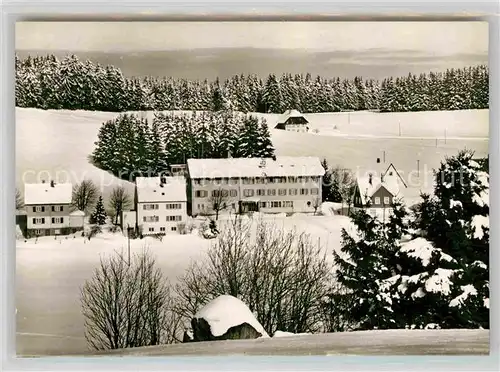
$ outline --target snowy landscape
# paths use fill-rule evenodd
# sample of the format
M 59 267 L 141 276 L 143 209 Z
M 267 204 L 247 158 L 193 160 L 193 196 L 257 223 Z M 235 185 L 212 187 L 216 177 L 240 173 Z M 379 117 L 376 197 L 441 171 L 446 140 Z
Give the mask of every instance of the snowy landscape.
M 488 68 L 484 65 L 457 67 L 381 79 L 367 77 L 312 77 L 307 69 L 295 74 L 285 70 L 259 78 L 245 71 L 234 78 L 190 81 L 179 77 L 125 77 L 118 68 L 78 59 L 78 53 L 60 59 L 48 54 L 16 58 L 16 349 L 18 356 L 79 355 L 316 355 L 487 354 L 489 347 L 489 147 Z M 202 174 L 215 163 L 224 165 L 224 175 Z

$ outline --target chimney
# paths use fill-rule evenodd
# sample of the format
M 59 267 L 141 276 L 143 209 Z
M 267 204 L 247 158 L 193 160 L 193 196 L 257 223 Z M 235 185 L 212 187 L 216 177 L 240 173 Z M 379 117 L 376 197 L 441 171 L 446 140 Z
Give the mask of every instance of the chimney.
M 369 184 L 372 185 L 373 185 L 373 176 L 370 172 L 369 177 Z
M 164 187 L 162 186 L 166 184 L 166 177 L 162 175 L 160 178 L 160 187 Z
M 50 186 L 53 187 L 55 187 L 55 183 L 52 179 L 50 182 Z

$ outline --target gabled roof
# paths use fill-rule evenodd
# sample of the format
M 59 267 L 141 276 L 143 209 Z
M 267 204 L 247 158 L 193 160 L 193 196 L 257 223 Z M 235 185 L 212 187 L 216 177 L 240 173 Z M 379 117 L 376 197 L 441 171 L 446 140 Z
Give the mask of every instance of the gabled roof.
M 36 205 L 59 204 L 70 204 L 72 200 L 72 183 L 54 183 L 53 185 L 49 182 L 41 183 L 25 184 L 24 195 L 24 205 Z
M 178 177 L 163 177 L 165 181 L 162 185 L 160 177 L 137 177 L 136 180 L 137 196 L 137 200 L 139 203 L 150 202 L 183 202 L 187 201 L 186 186 L 186 182 L 184 178 Z
M 275 161 L 271 158 L 238 158 L 216 159 L 188 159 L 188 168 L 189 176 L 194 179 L 208 178 L 211 179 L 215 178 L 270 177 L 303 176 L 323 176 L 325 172 L 318 157 L 304 157 L 278 156 Z
M 383 174 L 382 174 L 384 178 L 390 177 L 393 176 L 399 178 L 399 179 L 406 189 L 407 187 L 407 186 L 404 180 L 393 164 L 394 163 L 391 163 Z
M 399 184 L 396 177 L 391 176 L 387 177 L 383 177 L 383 182 L 379 176 L 373 175 L 371 185 L 369 180 L 370 176 L 358 178 L 357 182 L 357 186 L 360 192 L 361 200 L 363 205 L 367 204 L 370 199 L 379 189 L 383 187 L 390 193 L 394 196 L 396 196 L 400 193 L 400 189 Z
M 305 119 L 308 123 L 308 121 L 305 116 L 305 115 L 294 109 L 289 110 L 285 111 L 280 117 L 278 121 L 278 124 L 287 122 L 286 121 L 286 120 L 292 117 L 301 117 Z

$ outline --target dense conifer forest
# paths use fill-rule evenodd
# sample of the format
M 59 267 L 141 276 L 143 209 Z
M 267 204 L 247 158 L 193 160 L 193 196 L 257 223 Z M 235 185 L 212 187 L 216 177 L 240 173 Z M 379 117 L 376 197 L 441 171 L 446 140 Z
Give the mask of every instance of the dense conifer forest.
M 338 77 L 313 76 L 309 74 L 270 74 L 265 80 L 253 75 L 238 75 L 223 81 L 192 81 L 168 77 L 162 78 L 128 78 L 116 67 L 99 65 L 87 60 L 82 62 L 74 54 L 59 60 L 53 55 L 21 58 L 16 57 L 16 106 L 46 109 L 90 110 L 119 112 L 145 110 L 170 110 L 207 111 L 230 110 L 244 112 L 281 113 L 288 109 L 293 108 L 305 113 L 368 110 L 387 112 L 475 109 L 488 109 L 489 72 L 487 66 L 481 65 L 458 69 L 450 69 L 444 72 L 431 72 L 417 76 L 411 74 L 401 77 L 389 77 L 381 81 L 356 77 L 352 79 L 342 79 Z

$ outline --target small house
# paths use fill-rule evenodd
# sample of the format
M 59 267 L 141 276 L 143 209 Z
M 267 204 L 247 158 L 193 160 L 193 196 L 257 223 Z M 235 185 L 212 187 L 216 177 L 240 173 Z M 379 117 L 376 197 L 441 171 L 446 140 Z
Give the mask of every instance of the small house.
M 187 219 L 187 205 L 186 180 L 181 177 L 170 177 L 163 176 L 159 177 L 137 177 L 136 180 L 135 200 L 136 224 L 137 229 L 144 235 L 165 234 L 178 232 L 180 224 L 185 223 Z M 133 221 L 132 217 L 128 216 L 130 222 Z
M 301 132 L 308 132 L 309 128 L 309 123 L 303 114 L 296 110 L 287 110 L 281 117 L 278 121 L 277 126 L 276 124 L 275 129 L 279 129 L 288 131 Z
M 54 181 L 39 183 L 25 184 L 24 199 L 27 221 L 27 236 L 34 236 L 57 235 L 66 235 L 83 229 L 83 221 L 82 212 L 77 215 L 71 213 L 72 192 L 72 183 L 57 183 Z
M 353 202 L 354 208 L 362 208 L 366 209 L 369 215 L 380 218 L 384 220 L 392 214 L 392 206 L 394 201 L 402 196 L 401 189 L 407 187 L 405 182 L 392 164 L 379 176 L 371 173 L 364 177 L 358 178 L 354 195 Z

